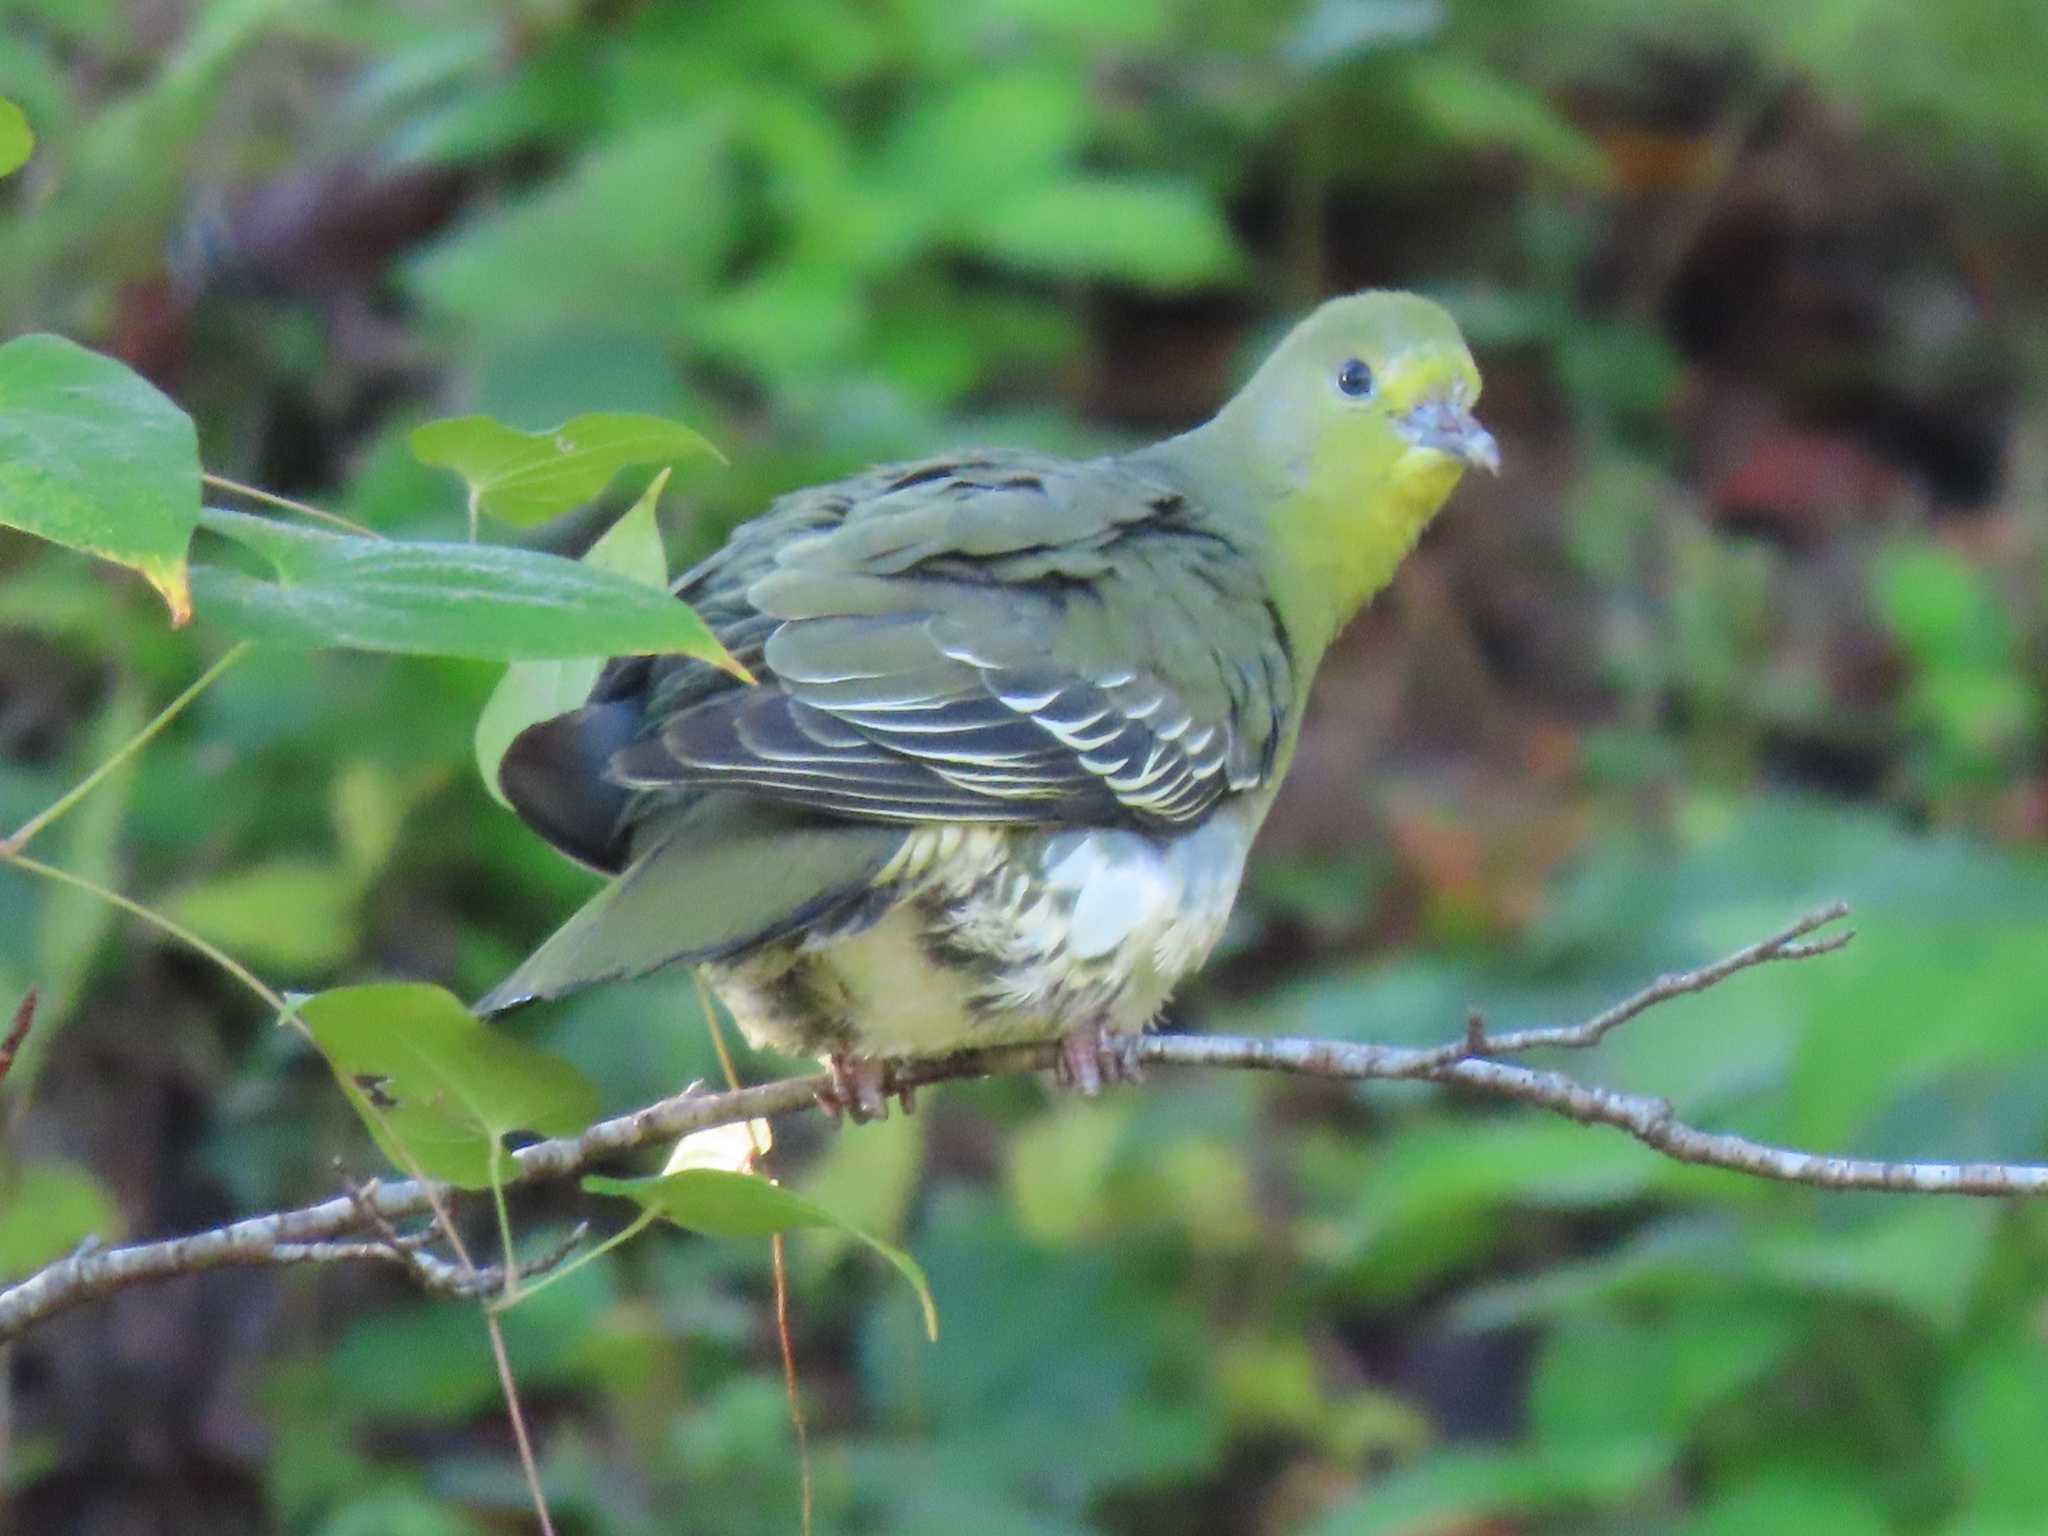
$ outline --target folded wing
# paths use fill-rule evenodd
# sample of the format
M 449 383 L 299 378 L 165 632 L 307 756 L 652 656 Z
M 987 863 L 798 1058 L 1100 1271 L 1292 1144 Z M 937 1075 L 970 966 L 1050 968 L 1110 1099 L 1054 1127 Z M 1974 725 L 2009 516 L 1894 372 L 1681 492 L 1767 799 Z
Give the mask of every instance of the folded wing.
M 723 788 L 860 820 L 1173 825 L 1199 820 L 1223 795 L 1256 787 L 1269 774 L 1293 688 L 1284 640 L 1245 553 L 1201 523 L 1180 493 L 1109 461 L 1081 464 L 1010 457 L 911 467 L 848 497 L 838 521 L 794 532 L 708 597 L 730 609 L 725 628 L 754 643 L 760 686 L 731 687 L 700 666 L 650 687 L 642 736 L 610 757 L 610 779 L 639 792 Z

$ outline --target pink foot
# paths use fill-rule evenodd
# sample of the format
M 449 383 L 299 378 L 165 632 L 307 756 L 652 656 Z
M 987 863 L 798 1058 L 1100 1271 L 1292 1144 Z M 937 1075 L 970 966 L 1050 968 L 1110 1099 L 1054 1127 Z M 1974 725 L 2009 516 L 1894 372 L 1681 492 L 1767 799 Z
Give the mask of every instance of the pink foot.
M 1058 1085 L 1093 1098 L 1105 1084 L 1136 1083 L 1144 1079 L 1135 1051 L 1138 1034 L 1108 1032 L 1099 1025 L 1088 1025 L 1068 1032 L 1060 1038 L 1053 1074 Z
M 914 1109 L 913 1087 L 907 1085 L 896 1087 L 889 1061 L 836 1051 L 824 1059 L 832 1087 L 818 1094 L 818 1103 L 836 1120 L 843 1115 L 858 1124 L 887 1119 L 889 1098 L 894 1092 L 906 1113 Z

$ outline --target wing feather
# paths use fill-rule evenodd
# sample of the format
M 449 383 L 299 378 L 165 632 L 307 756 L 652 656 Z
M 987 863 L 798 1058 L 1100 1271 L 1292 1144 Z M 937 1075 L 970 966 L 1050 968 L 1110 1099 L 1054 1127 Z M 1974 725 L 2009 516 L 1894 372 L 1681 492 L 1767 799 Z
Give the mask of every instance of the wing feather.
M 1223 796 L 1257 786 L 1270 774 L 1294 695 L 1285 643 L 1248 554 L 1206 525 L 1181 491 L 1116 459 L 1081 463 L 1010 453 L 896 466 L 784 500 L 676 585 L 761 679 L 750 689 L 685 658 L 634 658 L 612 665 L 594 697 L 640 701 L 640 734 L 610 757 L 607 776 L 637 798 L 629 820 L 708 791 L 734 791 L 857 820 L 1174 825 L 1200 820 Z

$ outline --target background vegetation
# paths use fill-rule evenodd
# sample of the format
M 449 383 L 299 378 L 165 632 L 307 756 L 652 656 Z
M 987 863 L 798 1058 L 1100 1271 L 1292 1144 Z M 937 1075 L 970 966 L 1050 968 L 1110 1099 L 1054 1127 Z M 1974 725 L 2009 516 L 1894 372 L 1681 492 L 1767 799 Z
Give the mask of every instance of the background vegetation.
M 1184 1026 L 1434 1042 L 1480 1005 L 1495 1028 L 1561 1021 L 1838 895 L 1858 906 L 1853 950 L 1662 1009 L 1574 1068 L 1674 1099 L 1692 1119 L 1833 1151 L 2022 1160 L 2048 1152 L 2048 788 L 2042 695 L 2048 660 L 2048 13 L 2026 0 L 1669 0 L 845 0 L 216 0 L 0 0 L 0 93 L 26 110 L 39 150 L 0 190 L 0 336 L 53 329 L 125 358 L 196 414 L 208 466 L 400 534 L 461 537 L 462 487 L 406 447 L 419 422 L 475 410 L 533 429 L 591 410 L 659 411 L 696 425 L 733 461 L 685 465 L 663 501 L 678 565 L 777 492 L 885 458 L 978 439 L 1087 451 L 1177 430 L 1208 410 L 1280 325 L 1320 295 L 1380 282 L 1422 286 L 1452 302 L 1480 349 L 1507 475 L 1469 488 L 1332 662 L 1225 956 L 1177 1007 Z M 945 1324 L 928 1346 L 912 1296 L 850 1243 L 795 1242 L 793 1318 L 824 1532 L 1144 1532 L 2029 1536 L 2048 1507 L 2048 1211 L 1789 1191 L 1670 1165 L 1614 1135 L 1419 1091 L 1357 1090 L 1179 1075 L 1084 1106 L 1019 1081 L 940 1090 L 912 1118 L 837 1136 L 790 1127 L 775 1170 L 921 1258 Z M 68 1316 L 13 1350 L 7 1516 L 20 1531 L 446 1533 L 525 1529 L 529 1517 L 475 1315 L 373 1271 L 210 1275 Z M 146 897 L 283 985 L 403 977 L 481 992 L 589 887 L 483 792 L 470 749 L 491 666 L 261 651 L 53 836 L 51 857 Z M 93 904 L 0 869 L 0 999 L 42 985 L 44 1017 L 8 1087 L 0 1264 L 26 1269 L 59 1233 L 160 1234 L 327 1193 L 379 1161 L 317 1057 L 212 969 Z M 648 1235 L 507 1319 L 559 1523 L 593 1536 L 795 1530 L 798 1483 L 758 1244 Z M 0 531 L 0 826 L 18 824 L 220 653 L 218 630 L 169 631 L 142 584 Z M 520 1017 L 518 1030 L 579 1063 L 615 1111 L 718 1072 L 688 980 L 668 977 Z M 568 1190 L 523 1205 L 530 1226 L 619 1216 Z

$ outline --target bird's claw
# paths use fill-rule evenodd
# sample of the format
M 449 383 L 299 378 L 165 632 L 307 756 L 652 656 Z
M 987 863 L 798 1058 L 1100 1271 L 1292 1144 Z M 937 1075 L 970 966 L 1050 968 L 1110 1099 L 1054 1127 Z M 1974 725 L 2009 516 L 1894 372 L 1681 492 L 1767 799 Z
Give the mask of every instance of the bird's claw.
M 836 1120 L 843 1116 L 857 1125 L 887 1119 L 889 1098 L 894 1093 L 906 1114 L 914 1111 L 914 1088 L 908 1084 L 896 1084 L 891 1064 L 883 1059 L 835 1052 L 824 1061 L 832 1086 L 816 1094 L 819 1105 Z
M 1104 1085 L 1142 1082 L 1143 1073 L 1136 1054 L 1140 1036 L 1134 1033 L 1110 1032 L 1095 1024 L 1070 1031 L 1060 1038 L 1053 1070 L 1056 1084 L 1091 1098 L 1099 1093 Z

